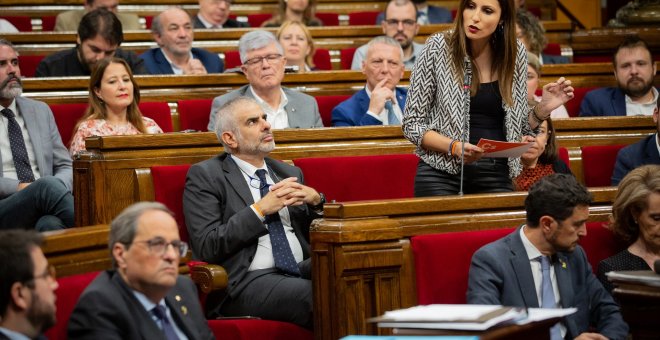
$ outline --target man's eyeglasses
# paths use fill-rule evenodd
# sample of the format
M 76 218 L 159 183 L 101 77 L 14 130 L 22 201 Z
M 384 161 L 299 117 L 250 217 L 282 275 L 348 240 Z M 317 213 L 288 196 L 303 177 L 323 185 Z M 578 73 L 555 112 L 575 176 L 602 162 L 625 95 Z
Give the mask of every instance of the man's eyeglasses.
M 188 248 L 188 244 L 180 240 L 175 240 L 168 243 L 166 240 L 160 237 L 156 237 L 150 240 L 140 241 L 133 241 L 133 243 L 146 243 L 150 252 L 158 256 L 161 256 L 165 254 L 169 245 L 171 245 L 177 253 L 178 255 L 182 257 L 186 255 Z
M 52 265 L 48 265 L 46 269 L 43 273 L 33 277 L 25 282 L 27 286 L 33 286 L 33 285 L 36 280 L 52 278 L 54 281 L 56 278 L 56 270 L 54 266 Z
M 244 62 L 244 66 L 245 65 L 251 66 L 263 63 L 263 60 L 265 60 L 271 65 L 275 63 L 281 59 L 283 55 L 279 54 L 267 54 L 269 55 L 258 57 L 256 57 L 249 59 Z
M 406 28 L 412 28 L 416 24 L 416 20 L 410 19 L 401 20 L 393 19 L 389 19 L 385 20 L 385 22 L 388 26 L 393 27 L 398 27 L 400 23 Z

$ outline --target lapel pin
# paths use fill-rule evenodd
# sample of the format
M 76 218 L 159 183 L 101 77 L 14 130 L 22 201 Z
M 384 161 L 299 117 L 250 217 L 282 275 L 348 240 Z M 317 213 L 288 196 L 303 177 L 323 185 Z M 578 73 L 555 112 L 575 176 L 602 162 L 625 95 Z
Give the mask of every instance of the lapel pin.
M 561 262 L 562 268 L 565 269 L 567 268 L 567 265 L 565 261 L 564 260 L 560 260 Z
M 186 306 L 181 306 L 181 312 L 185 315 L 187 315 L 188 311 Z
M 180 295 L 176 295 L 175 298 L 175 300 L 180 302 L 181 300 L 181 296 Z

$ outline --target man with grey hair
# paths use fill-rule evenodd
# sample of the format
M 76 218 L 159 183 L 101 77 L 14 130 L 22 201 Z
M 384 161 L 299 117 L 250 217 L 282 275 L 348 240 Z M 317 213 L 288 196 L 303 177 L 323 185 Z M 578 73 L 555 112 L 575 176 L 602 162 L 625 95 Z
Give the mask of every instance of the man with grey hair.
M 0 229 L 21 228 L 41 231 L 71 227 L 74 223 L 73 197 L 71 193 L 72 183 L 72 160 L 63 144 L 51 110 L 45 103 L 22 97 L 22 83 L 17 51 L 9 41 L 0 38 L 0 113 L 0 190 Z
M 239 52 L 242 64 L 241 69 L 250 84 L 228 93 L 217 97 L 213 100 L 208 127 L 209 132 L 215 129 L 216 114 L 217 110 L 232 99 L 241 96 L 245 96 L 255 99 L 267 116 L 267 120 L 273 129 L 294 128 L 306 128 L 323 127 L 316 100 L 311 96 L 280 86 L 284 76 L 284 68 L 286 61 L 283 49 L 276 37 L 270 32 L 262 30 L 257 30 L 244 34 L 239 41 Z
M 306 328 L 312 329 L 312 292 L 309 238 L 309 227 L 312 220 L 321 216 L 325 197 L 304 184 L 301 169 L 267 157 L 275 148 L 271 126 L 263 109 L 254 99 L 247 97 L 236 97 L 225 103 L 218 111 L 216 133 L 226 152 L 211 159 L 193 165 L 188 172 L 183 198 L 183 208 L 194 257 L 203 261 L 222 265 L 228 271 L 229 283 L 226 292 L 218 306 L 206 306 L 214 309 L 211 315 L 236 316 L 249 315 L 271 320 L 291 322 Z
M 367 52 L 366 59 L 362 61 L 362 71 L 367 80 L 366 86 L 350 98 L 336 106 L 332 112 L 332 126 L 395 125 L 400 125 L 403 117 L 403 111 L 408 90 L 396 87 L 404 74 L 403 55 L 402 48 L 396 40 L 386 36 L 379 36 L 371 40 L 367 45 Z
M 218 55 L 199 48 L 192 47 L 193 39 L 193 28 L 189 14 L 179 7 L 172 7 L 162 12 L 153 19 L 151 30 L 153 36 L 159 47 L 148 50 L 140 56 L 144 61 L 149 74 L 194 74 L 223 73 L 224 65 Z
M 414 3 L 409 0 L 392 0 L 388 2 L 385 11 L 385 18 L 381 23 L 383 34 L 396 40 L 400 45 L 404 53 L 403 63 L 407 69 L 413 69 L 414 64 L 424 45 L 413 41 L 419 30 L 419 25 L 417 22 L 417 10 Z M 367 50 L 367 45 L 363 45 L 356 50 L 353 59 L 351 67 L 352 70 L 360 70 L 363 61 L 366 56 Z
M 187 253 L 187 244 L 180 240 L 178 226 L 170 211 L 162 203 L 150 202 L 140 202 L 130 206 L 120 213 L 111 223 L 109 238 L 109 248 L 114 269 L 100 273 L 81 295 L 70 317 L 68 327 L 68 337 L 72 339 L 190 339 L 215 339 L 205 319 L 194 284 L 187 276 L 178 274 L 179 259 Z

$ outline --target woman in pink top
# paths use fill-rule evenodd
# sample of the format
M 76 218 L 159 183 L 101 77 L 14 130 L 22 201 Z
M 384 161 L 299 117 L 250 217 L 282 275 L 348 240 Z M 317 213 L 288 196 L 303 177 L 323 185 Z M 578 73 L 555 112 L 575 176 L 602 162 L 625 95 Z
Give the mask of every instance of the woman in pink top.
M 144 133 L 163 133 L 162 129 L 150 118 L 143 117 L 138 107 L 140 97 L 139 88 L 128 65 L 122 58 L 106 58 L 98 63 L 90 78 L 89 91 L 89 105 L 85 114 L 78 123 L 71 141 L 70 152 L 71 156 L 85 150 L 85 139 L 92 136 L 125 135 L 132 135 Z

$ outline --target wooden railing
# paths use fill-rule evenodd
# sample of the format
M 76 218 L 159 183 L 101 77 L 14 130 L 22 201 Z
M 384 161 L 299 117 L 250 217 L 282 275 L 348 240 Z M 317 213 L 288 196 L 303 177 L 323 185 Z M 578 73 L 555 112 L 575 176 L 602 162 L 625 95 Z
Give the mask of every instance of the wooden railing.
M 74 161 L 74 195 L 77 226 L 109 223 L 123 208 L 137 201 L 153 199 L 153 185 L 151 181 L 150 167 L 160 165 L 192 164 L 213 157 L 223 151 L 214 133 L 203 133 L 93 137 L 86 140 L 88 153 L 82 155 Z M 277 149 L 270 156 L 282 160 L 292 160 L 296 158 L 413 153 L 415 147 L 403 137 L 400 127 L 391 126 L 368 127 L 274 130 Z M 628 144 L 636 142 L 654 131 L 655 127 L 650 117 L 605 117 L 601 118 L 578 118 L 555 121 L 558 145 L 568 148 L 571 168 L 578 179 L 582 180 L 581 146 L 596 145 Z
M 388 311 L 417 305 L 413 256 L 410 244 L 410 237 L 418 235 L 458 231 L 490 229 L 517 226 L 525 221 L 524 200 L 527 194 L 522 192 L 504 194 L 489 194 L 408 199 L 353 202 L 326 205 L 323 218 L 314 222 L 310 233 L 312 253 L 314 300 L 315 338 L 321 340 L 338 339 L 351 334 L 382 334 L 386 332 L 367 322 L 368 318 L 381 315 Z M 612 187 L 589 189 L 595 197 L 590 209 L 589 221 L 607 221 L 616 189 Z M 438 265 L 442 265 L 444 259 L 438 259 Z

